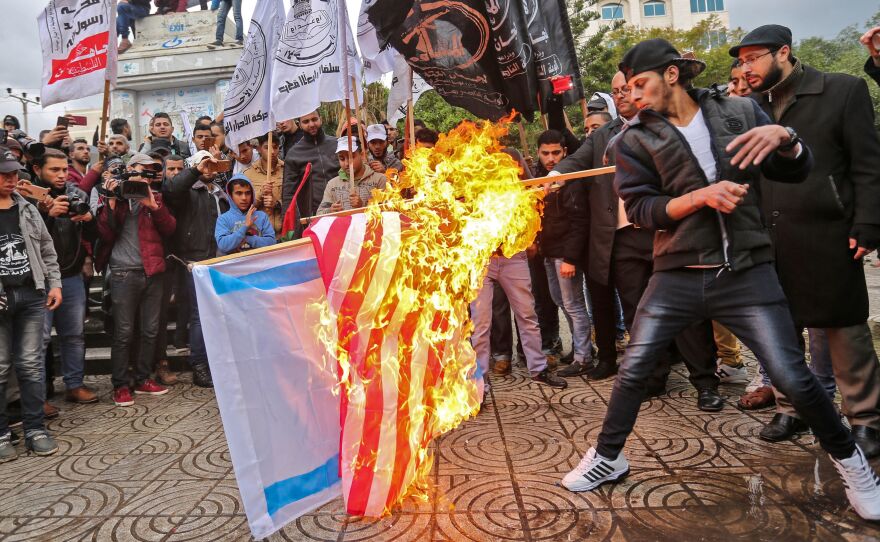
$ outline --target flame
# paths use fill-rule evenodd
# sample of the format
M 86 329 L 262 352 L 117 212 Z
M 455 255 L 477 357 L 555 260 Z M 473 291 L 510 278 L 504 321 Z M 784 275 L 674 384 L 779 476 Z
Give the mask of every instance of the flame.
M 398 406 L 407 418 L 404 443 L 415 467 L 404 475 L 404 482 L 397 493 L 389 496 L 383 515 L 408 495 L 426 499 L 425 487 L 433 460 L 428 446 L 433 438 L 453 429 L 478 412 L 479 402 L 475 353 L 469 340 L 474 328 L 467 310 L 482 286 L 488 263 L 499 251 L 509 257 L 529 247 L 540 228 L 539 193 L 526 190 L 520 185 L 520 165 L 503 151 L 498 139 L 507 133 L 507 118 L 497 124 L 464 122 L 447 134 L 441 134 L 435 148 L 415 148 L 404 161 L 405 169 L 384 191 L 375 191 L 366 212 L 370 223 L 381 223 L 383 211 L 399 212 L 405 225 L 401 234 L 401 252 L 385 297 L 377 302 L 372 320 L 345 337 L 325 328 L 317 333 L 338 364 L 339 383 L 344 405 L 363 405 L 373 378 L 382 378 L 380 368 L 392 367 L 398 388 L 406 401 Z M 352 362 L 344 344 L 351 335 L 382 333 L 396 338 L 397 355 L 382 355 L 382 347 L 369 349 L 359 363 Z M 377 467 L 376 454 L 358 454 L 356 450 L 344 450 L 341 456 L 351 458 L 346 468 L 376 476 L 392 476 L 396 473 Z M 419 348 L 425 348 L 437 363 L 438 372 L 410 370 L 406 363 Z M 394 312 L 406 315 L 403 322 L 394 323 Z M 321 326 L 333 325 L 325 314 Z M 412 198 L 403 198 L 401 188 Z M 425 389 L 425 394 L 411 391 Z

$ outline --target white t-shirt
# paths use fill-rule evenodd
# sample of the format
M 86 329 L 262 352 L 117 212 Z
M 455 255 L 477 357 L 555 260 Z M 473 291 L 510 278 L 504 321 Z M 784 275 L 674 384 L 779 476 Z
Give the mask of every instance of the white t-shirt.
M 686 127 L 675 126 L 686 139 L 701 168 L 704 172 L 709 183 L 712 184 L 716 182 L 717 166 L 711 147 L 711 137 L 701 109 L 698 109 L 697 113 Z M 722 244 L 725 255 L 725 262 L 729 243 L 726 229 L 723 218 L 720 212 L 716 211 L 718 218 L 722 236 Z M 695 267 L 708 267 L 706 266 L 691 266 Z

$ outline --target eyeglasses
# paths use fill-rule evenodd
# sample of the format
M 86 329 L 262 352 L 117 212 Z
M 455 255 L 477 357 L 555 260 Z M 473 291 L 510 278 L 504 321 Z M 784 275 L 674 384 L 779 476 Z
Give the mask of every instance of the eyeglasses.
M 615 89 L 611 91 L 611 96 L 616 97 L 623 96 L 629 94 L 631 90 L 628 86 L 624 88 L 619 90 L 620 89 Z
M 747 65 L 752 67 L 757 60 L 765 56 L 774 54 L 774 51 L 768 51 L 768 52 L 755 56 L 751 57 L 747 59 L 738 59 L 737 66 L 741 68 Z

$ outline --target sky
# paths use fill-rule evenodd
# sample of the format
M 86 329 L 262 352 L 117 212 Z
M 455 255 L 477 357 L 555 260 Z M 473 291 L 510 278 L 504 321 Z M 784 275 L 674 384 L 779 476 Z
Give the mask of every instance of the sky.
M 730 14 L 731 26 L 751 29 L 762 24 L 775 23 L 784 24 L 792 29 L 795 41 L 812 36 L 832 38 L 843 28 L 852 24 L 863 25 L 880 7 L 878 0 L 727 0 L 726 6 Z M 15 93 L 25 92 L 30 96 L 39 95 L 42 60 L 35 18 L 46 4 L 46 0 L 1 0 L 6 23 L 0 37 L 0 50 L 6 52 L 5 66 L 0 75 L 0 115 L 13 114 L 21 118 L 22 110 L 19 101 L 7 97 L 6 88 L 11 87 Z M 29 106 L 30 131 L 35 134 L 42 129 L 52 127 L 55 118 L 66 110 L 100 107 L 100 96 L 54 105 L 44 109 L 39 106 Z M 257 0 L 243 0 L 243 17 L 247 26 Z M 351 22 L 356 21 L 361 0 L 348 0 Z

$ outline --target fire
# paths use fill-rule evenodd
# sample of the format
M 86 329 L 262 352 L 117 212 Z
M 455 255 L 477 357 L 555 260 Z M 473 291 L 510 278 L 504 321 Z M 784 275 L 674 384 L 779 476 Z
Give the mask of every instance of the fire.
M 345 334 L 319 330 L 319 334 L 338 363 L 343 409 L 356 404 L 361 416 L 372 416 L 365 406 L 372 382 L 390 367 L 400 396 L 406 398 L 396 406 L 407 423 L 397 426 L 397 453 L 410 458 L 408 470 L 402 473 L 376 460 L 377 453 L 364 454 L 362 449 L 342 449 L 343 469 L 350 469 L 354 476 L 399 477 L 403 480 L 389 495 L 380 514 L 365 509 L 364 515 L 383 515 L 408 495 L 422 495 L 432 463 L 429 445 L 432 439 L 456 427 L 478 412 L 479 402 L 475 353 L 469 341 L 473 328 L 468 309 L 481 288 L 489 260 L 498 251 L 509 257 L 531 245 L 540 227 L 539 193 L 525 190 L 519 182 L 520 165 L 501 149 L 499 138 L 507 133 L 506 124 L 464 122 L 447 134 L 442 134 L 434 149 L 415 148 L 404 161 L 405 169 L 395 186 L 376 193 L 366 212 L 369 223 L 381 224 L 383 211 L 401 214 L 401 249 L 384 298 L 369 300 L 374 310 L 372 320 L 363 323 L 353 314 L 348 323 L 358 325 Z M 353 363 L 342 344 L 349 336 L 381 334 L 379 342 L 396 345 L 396 355 L 383 347 L 368 348 L 361 360 Z M 401 196 L 401 188 L 408 188 L 410 199 Z M 368 264 L 382 266 L 382 261 Z

